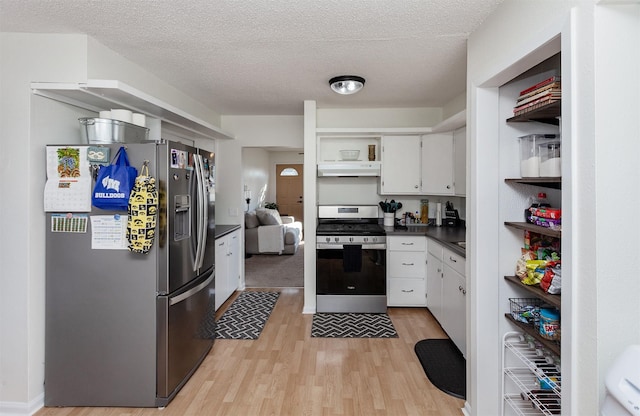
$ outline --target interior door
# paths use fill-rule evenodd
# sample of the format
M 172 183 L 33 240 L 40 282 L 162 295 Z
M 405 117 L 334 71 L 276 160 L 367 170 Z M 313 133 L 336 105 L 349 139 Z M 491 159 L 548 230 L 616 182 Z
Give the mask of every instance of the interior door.
M 296 221 L 303 221 L 303 164 L 276 164 L 276 202 L 279 207 L 279 212 L 283 215 L 293 215 Z

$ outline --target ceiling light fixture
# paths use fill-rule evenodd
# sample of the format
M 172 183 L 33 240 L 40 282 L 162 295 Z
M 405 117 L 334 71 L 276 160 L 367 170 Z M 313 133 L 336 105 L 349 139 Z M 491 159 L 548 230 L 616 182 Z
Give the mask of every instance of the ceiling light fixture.
M 329 83 L 332 90 L 339 94 L 346 95 L 354 94 L 362 89 L 365 83 L 365 79 L 359 76 L 349 75 L 342 75 L 330 79 Z

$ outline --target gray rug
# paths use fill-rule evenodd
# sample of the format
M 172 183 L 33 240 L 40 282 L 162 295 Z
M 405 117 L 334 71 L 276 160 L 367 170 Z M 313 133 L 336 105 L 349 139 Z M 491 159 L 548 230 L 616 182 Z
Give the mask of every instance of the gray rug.
M 245 285 L 249 288 L 271 288 L 294 287 L 304 287 L 304 242 L 300 243 L 297 253 L 293 255 L 261 254 L 255 254 L 245 260 Z
M 216 339 L 258 339 L 276 303 L 279 296 L 279 292 L 258 292 L 248 291 L 240 294 L 223 314 L 216 324 Z
M 316 313 L 313 317 L 311 332 L 311 337 L 336 338 L 396 338 L 398 335 L 392 322 L 387 314 L 350 313 Z

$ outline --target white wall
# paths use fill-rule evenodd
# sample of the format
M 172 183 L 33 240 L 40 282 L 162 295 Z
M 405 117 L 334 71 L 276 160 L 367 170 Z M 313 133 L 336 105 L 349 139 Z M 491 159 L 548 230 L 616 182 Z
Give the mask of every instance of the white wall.
M 42 402 L 44 361 L 44 240 L 42 192 L 45 178 L 44 151 L 45 137 L 34 135 L 41 130 L 31 118 L 32 111 L 41 108 L 37 102 L 33 105 L 29 85 L 32 80 L 44 81 L 84 79 L 86 75 L 83 63 L 86 59 L 86 39 L 81 36 L 64 35 L 51 37 L 2 33 L 0 37 L 0 50 L 2 65 L 0 84 L 0 170 L 3 179 L 0 183 L 0 221 L 3 231 L 0 241 L 0 372 L 0 410 L 26 412 L 38 407 L 38 401 Z M 78 112 L 64 110 L 54 114 L 58 116 L 70 116 L 77 123 Z M 51 133 L 73 132 L 66 123 L 61 129 L 51 128 Z
M 223 116 L 222 121 L 222 128 L 233 133 L 235 138 L 244 147 L 275 147 L 297 149 L 303 149 L 303 120 L 302 116 Z
M 461 111 L 465 110 L 467 105 L 466 98 L 466 90 L 465 92 L 456 97 L 446 104 L 442 109 L 442 118 L 446 119 L 453 116 Z
M 326 108 L 317 108 L 317 128 L 366 128 L 421 127 L 431 127 L 443 120 L 443 113 L 442 108 L 389 108 L 367 109 L 350 109 L 342 108 L 338 109 Z
M 563 192 L 563 278 L 563 289 L 569 289 L 563 296 L 563 414 L 597 414 L 604 394 L 604 376 L 613 358 L 629 343 L 640 343 L 640 303 L 636 301 L 640 283 L 634 270 L 638 251 L 636 236 L 640 230 L 640 220 L 636 216 L 610 216 L 611 201 L 624 195 L 631 207 L 637 205 L 639 180 L 638 157 L 640 153 L 638 113 L 640 35 L 639 4 L 608 4 L 594 1 L 506 0 L 468 41 L 468 147 L 470 166 L 468 235 L 470 240 L 467 252 L 471 317 L 470 386 L 467 399 L 473 415 L 498 414 L 501 398 L 496 396 L 501 380 L 499 357 L 495 356 L 501 335 L 492 316 L 500 317 L 495 294 L 499 292 L 500 274 L 496 264 L 489 264 L 485 259 L 493 257 L 495 246 L 486 241 L 499 241 L 501 232 L 497 201 L 500 197 L 501 173 L 507 166 L 498 166 L 500 128 L 491 109 L 500 106 L 496 88 L 549 56 L 551 38 L 561 33 L 563 90 Z M 536 15 L 536 30 L 524 30 Z M 619 39 L 629 40 L 623 47 Z
M 633 4 L 603 4 L 595 10 L 595 109 L 595 144 L 588 149 L 595 155 L 596 171 L 596 205 L 594 209 L 598 218 L 595 227 L 597 257 L 594 287 L 588 287 L 578 293 L 579 300 L 583 295 L 590 299 L 597 296 L 597 334 L 596 338 L 597 364 L 592 371 L 598 375 L 598 383 L 594 385 L 600 398 L 603 394 L 603 378 L 614 359 L 630 344 L 640 344 L 640 283 L 637 260 L 640 256 L 640 247 L 636 237 L 640 231 L 640 219 L 634 215 L 610 215 L 611 202 L 623 197 L 625 206 L 640 206 L 640 66 L 640 2 Z M 579 305 L 578 314 L 592 311 L 593 305 Z M 590 171 L 589 163 L 581 168 Z M 593 325 L 585 319 L 583 326 Z M 589 222 L 590 218 L 584 218 L 583 222 Z M 578 338 L 579 343 L 586 338 Z
M 265 201 L 274 201 L 268 197 L 270 184 L 271 171 L 270 154 L 267 150 L 260 148 L 244 148 L 242 151 L 242 166 L 243 190 L 247 189 L 251 191 L 252 197 L 248 210 L 253 210 L 260 206 L 264 206 Z

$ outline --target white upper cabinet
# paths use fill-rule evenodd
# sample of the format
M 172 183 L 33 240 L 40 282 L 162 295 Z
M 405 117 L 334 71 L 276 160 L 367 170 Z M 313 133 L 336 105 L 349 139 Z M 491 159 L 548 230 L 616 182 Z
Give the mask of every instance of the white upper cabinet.
M 382 166 L 380 186 L 380 194 L 421 194 L 421 159 L 420 155 L 421 137 L 418 135 L 407 135 L 405 136 L 382 136 Z
M 453 133 L 439 133 L 437 134 L 430 134 L 422 136 L 422 168 L 421 173 L 422 193 L 432 195 L 454 195 L 453 164 L 454 164 L 453 137 Z
M 457 130 L 453 134 L 454 158 L 453 173 L 455 196 L 466 196 L 466 126 Z

